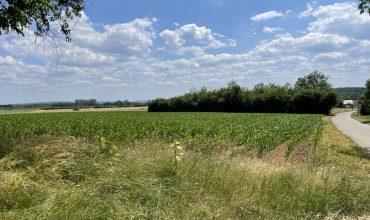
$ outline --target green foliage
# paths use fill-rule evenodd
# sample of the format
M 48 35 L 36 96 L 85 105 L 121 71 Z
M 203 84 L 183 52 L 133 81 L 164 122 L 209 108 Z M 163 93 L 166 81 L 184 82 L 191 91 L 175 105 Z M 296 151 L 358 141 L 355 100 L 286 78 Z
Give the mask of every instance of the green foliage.
M 176 97 L 169 99 L 158 99 L 150 102 L 148 112 L 247 112 L 270 113 L 299 113 L 322 114 L 329 114 L 331 109 L 337 104 L 337 95 L 334 90 L 310 89 L 294 89 L 288 85 L 282 86 L 271 84 L 269 85 L 259 84 L 252 90 L 242 88 L 234 82 L 231 82 L 227 88 L 221 88 L 217 90 L 209 91 L 203 87 L 200 91 L 193 91 L 182 96 Z
M 341 100 L 359 100 L 360 97 L 363 92 L 364 92 L 365 88 L 361 87 L 345 87 L 343 88 L 335 88 L 335 91 L 337 91 Z
M 311 89 L 320 90 L 327 90 L 332 88 L 331 84 L 328 81 L 328 77 L 324 75 L 324 74 L 317 71 L 315 71 L 301 78 L 298 78 L 297 82 L 295 84 L 295 88 L 299 90 Z
M 217 146 L 229 148 L 225 143 L 233 142 L 232 148 L 240 144 L 248 150 L 254 148 L 263 152 L 271 150 L 282 143 L 299 143 L 308 137 L 318 138 L 322 133 L 322 123 L 320 115 L 258 114 L 199 113 L 177 113 L 112 112 L 108 113 L 66 113 L 52 114 L 0 115 L 0 149 L 7 145 L 8 149 L 2 153 L 0 161 L 0 219 L 216 219 L 323 219 L 332 213 L 355 218 L 370 213 L 370 191 L 368 174 L 360 175 L 358 169 L 348 170 L 336 165 L 316 162 L 307 164 L 283 163 L 277 166 L 262 160 L 251 159 L 243 154 L 227 157 L 216 151 L 212 154 L 205 155 L 198 152 L 207 144 L 207 149 Z M 112 157 L 115 153 L 126 155 L 123 160 Z M 329 149 L 337 149 L 337 145 L 327 144 Z M 318 145 L 316 149 L 320 151 L 323 146 Z M 118 144 L 125 147 L 117 147 L 112 141 Z
M 162 140 L 169 143 L 175 140 L 180 140 L 185 147 L 205 152 L 211 152 L 213 148 L 228 142 L 243 145 L 247 148 L 257 148 L 260 153 L 268 151 L 285 142 L 291 140 L 297 143 L 311 134 L 320 133 L 322 123 L 319 115 L 260 114 L 238 114 L 216 113 L 164 113 L 128 112 L 109 112 L 105 113 L 81 113 L 77 114 L 65 113 L 53 113 L 18 115 L 0 115 L 0 149 L 5 150 L 13 140 L 23 140 L 35 136 L 44 134 L 62 136 L 66 135 L 85 138 L 94 141 L 96 136 L 103 137 L 100 141 L 109 152 L 111 142 L 121 145 L 125 145 L 147 140 Z
M 360 2 L 359 7 L 358 7 L 360 11 L 361 14 L 366 13 L 368 13 L 370 16 L 370 0 L 359 0 Z
M 365 115 L 370 115 L 370 80 L 367 80 L 366 84 L 366 88 L 362 95 L 360 99 L 360 114 Z
M 77 99 L 74 104 L 77 106 L 96 106 L 97 104 L 97 100 L 95 99 L 91 99 L 87 100 L 83 99 Z
M 84 0 L 0 0 L 0 31 L 0 35 L 14 30 L 18 34 L 24 36 L 24 30 L 34 26 L 34 34 L 39 37 L 55 37 L 52 29 L 54 25 L 60 25 L 60 30 L 65 36 L 67 41 L 71 41 L 70 34 L 70 29 L 67 21 L 75 16 L 80 16 L 84 8 Z
M 177 175 L 178 167 L 178 166 L 182 159 L 184 154 L 183 150 L 184 150 L 182 146 L 180 145 L 180 141 L 175 140 L 173 144 L 170 145 L 171 149 L 172 147 L 174 152 L 173 157 L 173 174 Z
M 117 157 L 122 156 L 118 153 L 118 149 L 117 146 L 113 142 L 109 141 L 104 137 L 100 137 L 99 140 L 99 145 L 100 153 L 104 154 L 104 155 Z

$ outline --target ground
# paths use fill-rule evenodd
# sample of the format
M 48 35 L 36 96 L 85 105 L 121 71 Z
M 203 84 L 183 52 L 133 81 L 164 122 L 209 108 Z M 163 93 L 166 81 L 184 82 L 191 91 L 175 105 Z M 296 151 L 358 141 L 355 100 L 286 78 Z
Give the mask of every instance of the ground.
M 287 158 L 288 142 L 261 156 L 254 150 L 249 150 L 231 143 L 225 143 L 210 154 L 182 149 L 182 143 L 176 143 L 173 147 L 159 140 L 140 141 L 132 145 L 113 147 L 103 140 L 92 142 L 85 139 L 67 136 L 58 137 L 47 135 L 42 135 L 26 139 L 18 143 L 14 150 L 5 154 L 0 161 L 0 219 L 115 219 L 125 217 L 129 219 L 282 219 L 332 219 L 370 217 L 370 191 L 369 180 L 370 162 L 367 156 L 350 140 L 338 131 L 332 124 L 329 117 L 323 117 L 324 129 L 319 143 L 315 146 L 308 136 Z M 178 147 L 178 152 L 174 154 L 174 147 Z M 175 154 L 181 157 L 175 159 Z
M 366 124 L 370 124 L 370 115 L 366 116 L 363 116 L 357 113 L 353 113 L 355 114 L 352 114 L 352 117 L 357 120 L 361 122 Z

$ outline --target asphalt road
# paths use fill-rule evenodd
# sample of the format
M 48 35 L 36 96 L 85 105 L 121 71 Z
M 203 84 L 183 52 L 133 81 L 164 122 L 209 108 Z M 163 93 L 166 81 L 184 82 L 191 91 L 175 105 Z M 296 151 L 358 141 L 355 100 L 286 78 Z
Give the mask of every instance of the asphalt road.
M 369 151 L 370 154 L 370 126 L 362 123 L 356 120 L 351 117 L 352 112 L 344 112 L 346 113 L 341 113 L 332 118 L 334 125 L 346 135 L 356 142 L 360 147 L 365 149 Z

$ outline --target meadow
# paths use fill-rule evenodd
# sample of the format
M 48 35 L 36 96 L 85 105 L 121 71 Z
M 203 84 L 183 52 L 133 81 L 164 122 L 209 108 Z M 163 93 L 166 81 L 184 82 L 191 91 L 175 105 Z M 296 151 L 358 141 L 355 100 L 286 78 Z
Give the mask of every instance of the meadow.
M 195 113 L 98 112 L 84 113 L 55 113 L 0 115 L 0 218 L 5 219 L 197 219 L 313 219 L 366 216 L 370 211 L 370 192 L 368 171 L 370 165 L 366 156 L 356 149 L 351 141 L 337 133 L 326 117 L 317 115 L 268 114 Z

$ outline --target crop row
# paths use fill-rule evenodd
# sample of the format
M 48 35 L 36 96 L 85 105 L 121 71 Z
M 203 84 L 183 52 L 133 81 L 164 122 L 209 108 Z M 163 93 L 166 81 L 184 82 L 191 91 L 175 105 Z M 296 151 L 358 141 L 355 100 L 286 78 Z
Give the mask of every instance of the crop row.
M 258 148 L 259 152 L 268 151 L 285 142 L 295 144 L 310 135 L 318 137 L 321 132 L 322 126 L 321 117 L 316 115 L 270 114 L 254 114 L 206 113 L 157 113 L 135 112 L 111 112 L 107 113 L 54 113 L 40 114 L 6 115 L 0 116 L 0 140 L 19 140 L 45 134 L 60 136 L 67 135 L 86 138 L 92 140 L 98 136 L 106 138 L 118 144 L 123 145 L 145 140 L 160 140 L 167 141 L 180 140 L 189 147 L 195 148 L 199 146 L 215 146 L 226 141 L 240 145 L 244 145 L 248 148 Z

